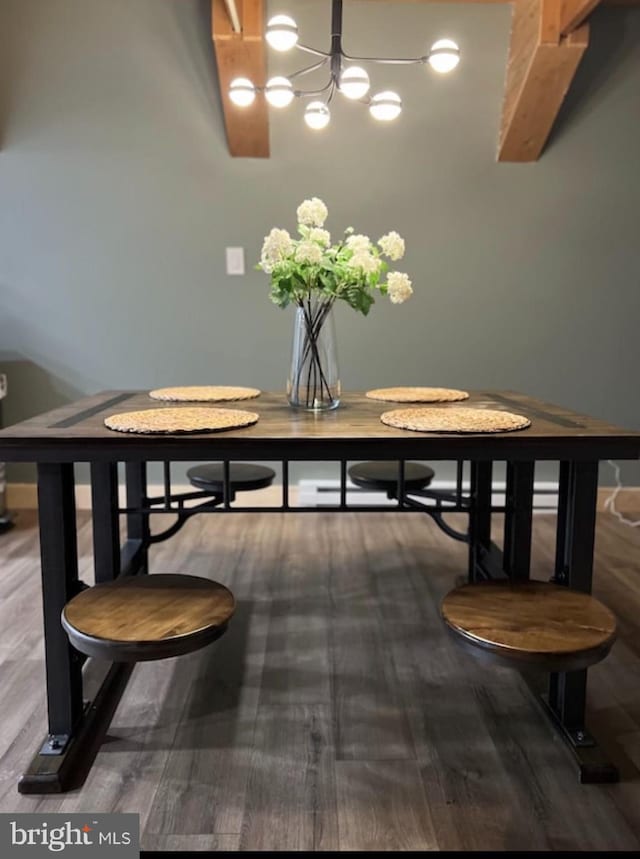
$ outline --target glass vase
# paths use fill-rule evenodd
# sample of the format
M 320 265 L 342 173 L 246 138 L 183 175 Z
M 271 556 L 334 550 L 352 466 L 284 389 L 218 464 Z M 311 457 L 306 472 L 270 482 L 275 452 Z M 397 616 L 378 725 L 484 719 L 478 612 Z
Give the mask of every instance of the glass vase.
M 287 385 L 287 395 L 290 406 L 316 412 L 334 409 L 339 405 L 341 389 L 340 383 L 332 302 L 310 299 L 297 306 L 294 325 L 291 365 Z

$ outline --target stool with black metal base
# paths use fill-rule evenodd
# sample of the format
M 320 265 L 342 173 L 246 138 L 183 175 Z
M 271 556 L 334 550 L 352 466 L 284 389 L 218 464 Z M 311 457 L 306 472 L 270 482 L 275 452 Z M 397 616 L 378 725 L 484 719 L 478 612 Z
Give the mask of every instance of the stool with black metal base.
M 276 476 L 275 471 L 268 467 L 250 463 L 229 463 L 229 488 L 232 501 L 236 492 L 257 490 L 268 487 L 272 484 Z M 208 493 L 219 494 L 224 493 L 224 463 L 212 463 L 192 467 L 187 472 L 187 477 L 193 486 Z
M 385 492 L 391 497 L 396 497 L 398 487 L 399 471 L 399 465 L 397 461 L 369 461 L 355 464 L 349 467 L 348 472 L 349 477 L 354 484 L 361 488 Z M 428 466 L 413 462 L 405 462 L 404 471 L 404 482 L 405 492 L 423 489 L 429 486 L 435 474 L 434 470 Z
M 607 656 L 616 638 L 616 620 L 611 611 L 593 596 L 557 584 L 539 581 L 514 582 L 504 581 L 484 581 L 457 587 L 445 596 L 440 609 L 443 619 L 460 644 L 477 656 L 517 668 L 534 666 L 550 672 L 563 672 L 581 670 L 597 663 Z
M 88 656 L 115 662 L 134 662 L 161 659 L 182 655 L 198 649 L 214 641 L 224 633 L 235 608 L 234 596 L 226 587 L 214 581 L 189 575 L 154 574 L 134 576 L 124 576 L 83 590 L 68 602 L 62 611 L 62 624 L 74 648 Z
M 529 668 L 551 673 L 552 678 L 560 676 L 577 676 L 607 656 L 616 638 L 616 619 L 609 609 L 591 595 L 557 584 L 538 581 L 513 582 L 501 580 L 466 584 L 449 592 L 441 604 L 441 614 L 449 630 L 466 651 L 484 660 L 524 671 Z M 546 714 L 563 735 L 571 752 L 578 763 L 580 781 L 586 783 L 618 781 L 618 769 L 605 759 L 581 722 L 574 726 L 567 726 L 543 695 L 542 700 Z M 530 673 L 524 677 L 539 701 L 537 685 Z
M 212 512 L 218 508 L 226 507 L 235 500 L 237 492 L 262 489 L 271 485 L 276 475 L 274 469 L 250 463 L 236 463 L 222 462 L 195 466 L 188 470 L 187 476 L 192 484 L 199 491 L 173 493 L 171 479 L 171 462 L 164 461 L 164 491 L 162 495 L 145 497 L 146 513 L 153 512 L 172 514 L 176 516 L 175 522 L 161 532 L 148 535 L 147 540 L 148 545 L 159 543 L 176 534 L 193 516 L 203 512 Z M 126 514 L 139 513 L 139 509 L 130 509 L 126 508 L 119 511 Z M 186 502 L 200 502 L 187 507 Z
M 468 512 L 468 502 L 462 495 L 463 462 L 457 463 L 456 493 L 428 489 L 436 473 L 429 466 L 405 460 L 401 478 L 401 463 L 397 461 L 387 461 L 383 460 L 358 463 L 349 467 L 348 474 L 353 484 L 364 489 L 385 492 L 389 499 L 397 499 L 402 490 L 404 505 L 423 512 L 430 516 L 440 529 L 448 536 L 463 542 L 468 542 L 468 532 L 458 532 L 444 521 L 443 514 L 449 512 Z M 434 500 L 436 504 L 427 504 L 419 500 L 421 498 Z

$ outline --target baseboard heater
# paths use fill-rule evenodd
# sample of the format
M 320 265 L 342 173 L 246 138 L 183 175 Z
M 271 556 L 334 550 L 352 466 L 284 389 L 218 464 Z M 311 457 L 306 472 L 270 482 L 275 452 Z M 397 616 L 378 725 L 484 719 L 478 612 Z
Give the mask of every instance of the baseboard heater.
M 340 482 L 336 479 L 301 479 L 299 483 L 298 506 L 323 508 L 340 505 Z M 388 499 L 384 492 L 375 492 L 361 488 L 347 480 L 347 502 L 356 505 L 372 505 L 394 507 L 398 503 L 393 499 Z M 558 483 L 551 481 L 539 481 L 534 484 L 534 512 L 553 512 L 557 510 L 558 498 Z M 493 506 L 503 506 L 505 502 L 505 483 L 496 481 L 493 485 L 492 502 Z M 455 492 L 456 486 L 455 481 L 432 481 L 429 488 Z M 467 495 L 469 491 L 469 483 L 463 483 L 463 494 Z M 422 499 L 427 503 L 435 503 L 427 499 Z

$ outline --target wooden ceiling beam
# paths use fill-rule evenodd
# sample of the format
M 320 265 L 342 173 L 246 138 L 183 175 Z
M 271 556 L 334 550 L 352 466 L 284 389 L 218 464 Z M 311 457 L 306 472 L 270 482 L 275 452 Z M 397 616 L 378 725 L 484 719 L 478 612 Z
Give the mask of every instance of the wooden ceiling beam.
M 537 160 L 543 149 L 564 98 L 589 41 L 589 24 L 583 24 L 567 36 L 562 36 L 559 0 L 515 0 L 513 12 L 512 26 L 498 154 L 498 161 L 523 162 Z
M 242 108 L 233 104 L 228 96 L 229 86 L 235 77 L 247 77 L 257 86 L 264 86 L 266 79 L 266 59 L 263 36 L 264 26 L 264 0 L 235 0 L 242 28 L 240 33 L 235 33 L 228 12 L 225 0 L 212 0 L 212 33 L 218 72 L 218 80 L 229 151 L 233 157 L 269 158 L 269 130 L 267 105 L 263 97 L 257 97 L 251 106 Z
M 562 0 L 561 4 L 560 21 L 560 31 L 561 35 L 565 36 L 576 29 L 585 22 L 588 17 L 598 4 L 600 0 Z

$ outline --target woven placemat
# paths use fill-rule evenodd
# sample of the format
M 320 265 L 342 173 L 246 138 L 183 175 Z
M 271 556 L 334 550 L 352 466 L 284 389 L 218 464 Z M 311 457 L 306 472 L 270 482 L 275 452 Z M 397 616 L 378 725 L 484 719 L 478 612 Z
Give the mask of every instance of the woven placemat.
M 503 411 L 465 407 L 446 407 L 444 408 L 415 408 L 399 409 L 383 413 L 380 418 L 384 424 L 395 427 L 420 432 L 465 433 L 484 433 L 507 432 L 526 428 L 531 424 L 530 420 L 523 416 Z
M 376 389 L 366 392 L 366 397 L 379 401 L 420 403 L 452 402 L 465 400 L 469 398 L 468 392 L 454 389 L 431 387 L 392 387 Z
M 166 387 L 150 391 L 149 396 L 154 399 L 175 402 L 219 402 L 252 399 L 257 397 L 262 393 L 259 389 L 237 386 L 183 386 L 179 387 Z
M 189 433 L 222 431 L 245 427 L 256 423 L 259 418 L 258 414 L 244 410 L 188 407 L 180 408 L 161 408 L 129 412 L 109 416 L 103 420 L 108 429 L 123 432 L 148 434 L 157 433 Z

